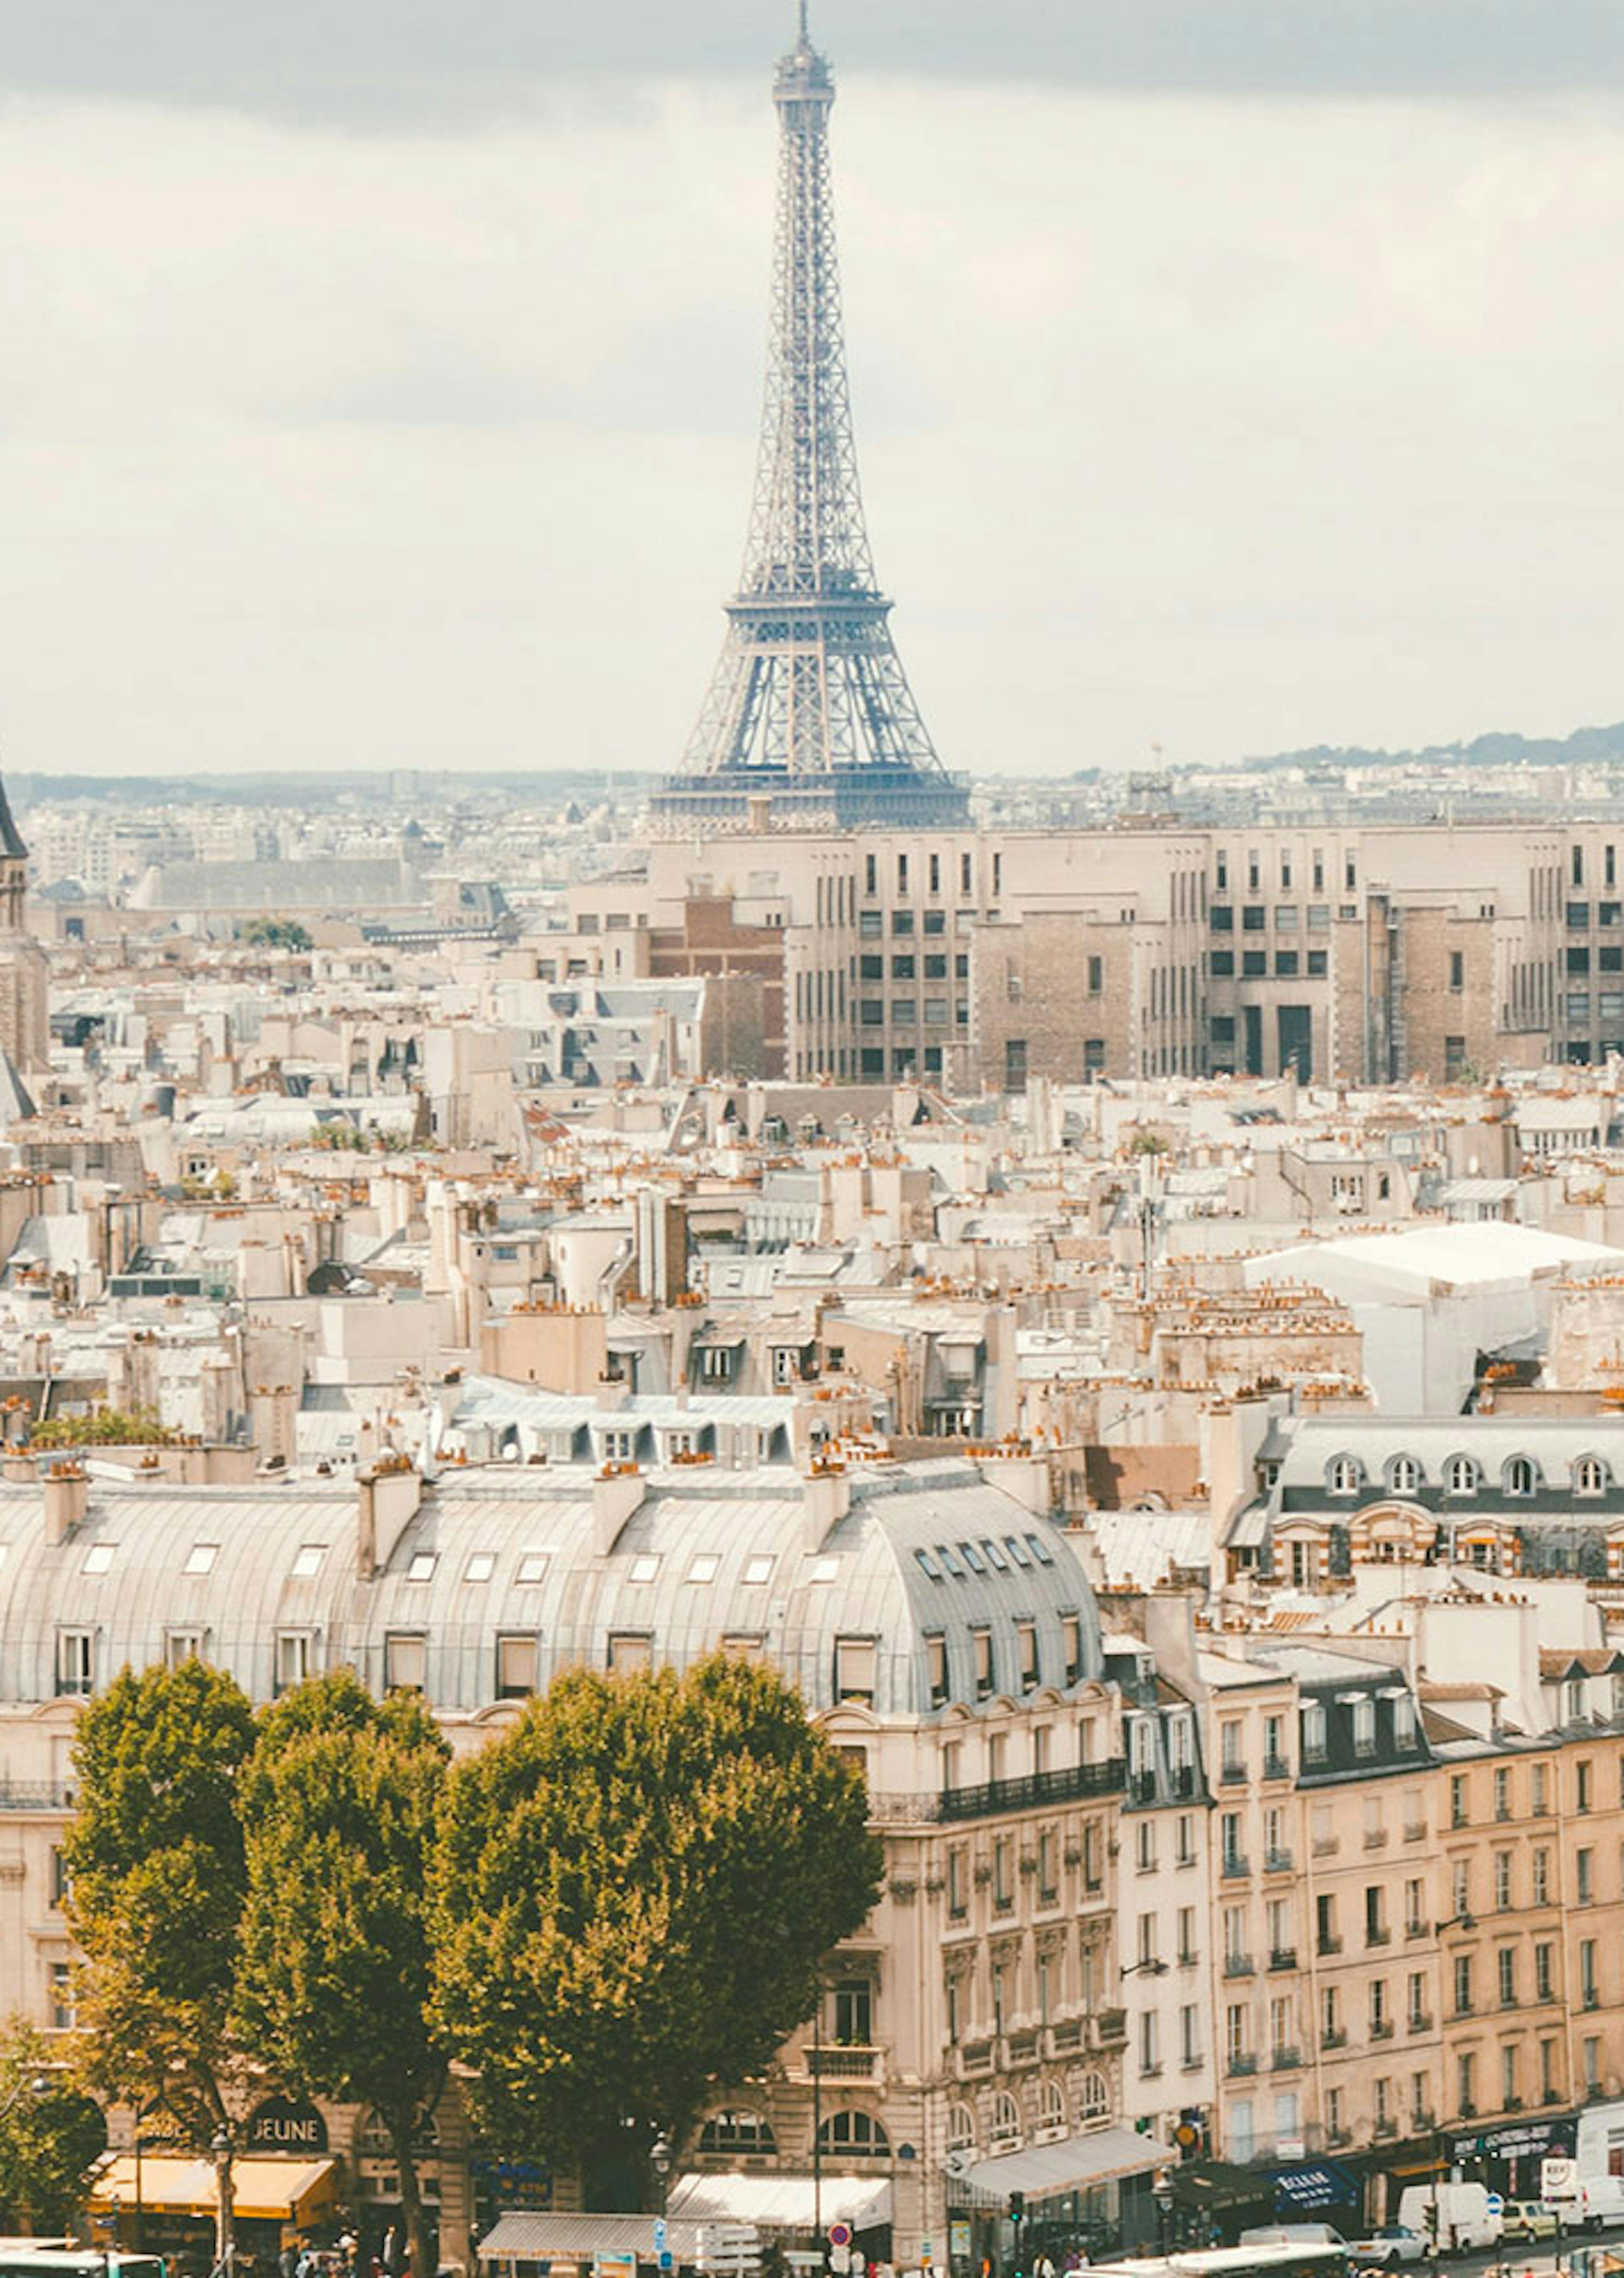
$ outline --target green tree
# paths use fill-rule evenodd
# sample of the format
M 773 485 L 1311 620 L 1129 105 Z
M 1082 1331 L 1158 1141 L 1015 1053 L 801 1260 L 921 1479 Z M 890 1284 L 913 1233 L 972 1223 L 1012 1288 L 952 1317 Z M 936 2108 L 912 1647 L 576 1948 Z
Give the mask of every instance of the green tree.
M 453 1769 L 434 1869 L 435 2013 L 448 2051 L 477 2071 L 475 2098 L 487 2127 L 581 2163 L 591 2181 L 633 2148 L 644 2158 L 656 2130 L 680 2138 L 713 2089 L 761 2073 L 789 2031 L 812 2012 L 824 1957 L 868 1915 L 880 1886 L 881 1846 L 868 1831 L 863 1777 L 808 1724 L 802 1701 L 772 1670 L 716 1655 L 689 1670 L 613 1677 L 581 1670 L 562 1676 L 499 1742 Z
M 250 921 L 244 929 L 243 939 L 250 944 L 285 948 L 295 952 L 307 952 L 313 946 L 313 937 L 308 929 L 298 921 L 260 918 Z
M 85 1956 L 76 1991 L 86 2085 L 133 2105 L 161 2105 L 175 2114 L 200 2147 L 230 2125 L 248 2083 L 233 2022 L 237 1945 L 246 1883 L 236 1786 L 255 1740 L 252 1708 L 234 1679 L 194 1657 L 173 1668 L 155 1667 L 138 1676 L 126 1668 L 81 1716 L 73 1753 L 80 1807 L 65 1850 L 71 1879 L 69 1921 Z M 220 2220 L 221 2246 L 231 2237 L 229 2167 Z
M 347 1670 L 296 1686 L 262 1718 L 259 1740 L 240 1790 L 249 1890 L 242 1923 L 236 2013 L 243 2037 L 294 2090 L 374 2106 L 391 2136 L 414 2274 L 431 2273 L 416 2167 L 417 2146 L 445 2083 L 446 2061 L 425 2021 L 431 1963 L 425 1907 L 428 1864 L 449 1751 L 424 1704 L 404 1693 L 376 1703 Z
M 16 2018 L 0 2030 L 0 2204 L 10 2224 L 50 2233 L 70 2229 L 82 2205 L 87 2177 L 107 2144 L 104 2118 L 97 2104 L 72 2083 L 60 2068 L 57 2050 L 27 2022 Z

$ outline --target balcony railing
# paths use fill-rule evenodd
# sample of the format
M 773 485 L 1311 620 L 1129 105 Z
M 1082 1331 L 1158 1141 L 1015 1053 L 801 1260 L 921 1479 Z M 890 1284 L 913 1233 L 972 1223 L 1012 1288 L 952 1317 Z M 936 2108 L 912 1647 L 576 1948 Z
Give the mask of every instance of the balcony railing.
M 1385 1925 L 1368 1925 L 1365 1930 L 1365 1944 L 1367 1947 L 1378 1947 L 1389 1945 L 1391 1939 L 1391 1929 Z
M 1323 2050 L 1335 2050 L 1347 2045 L 1348 2037 L 1346 2030 L 1341 2027 L 1334 2027 L 1323 2031 L 1320 2039 L 1320 2045 Z
M 1271 2068 L 1277 2071 L 1300 2068 L 1301 2063 L 1301 2053 L 1297 2047 L 1283 2044 L 1271 2051 Z
M 1255 2075 L 1257 2068 L 1257 2059 L 1254 2053 L 1245 2052 L 1231 2052 L 1226 2060 L 1226 2072 L 1231 2076 L 1242 2077 Z
M 1262 1775 L 1265 1780 L 1285 1780 L 1292 1777 L 1291 1766 L 1285 1759 L 1277 1754 L 1265 1754 L 1262 1768 Z
M 1286 1873 L 1293 1870 L 1293 1852 L 1288 1847 L 1276 1847 L 1266 1851 L 1264 1860 L 1265 1872 L 1269 1873 Z
M 1374 2041 L 1386 2041 L 1394 2037 L 1395 2025 L 1390 2018 L 1372 2022 L 1370 2028 L 1370 2038 Z
M 1252 1976 L 1254 1973 L 1254 1962 L 1250 1955 L 1236 1953 L 1225 1953 L 1224 1960 L 1224 1975 L 1227 1977 Z
M 0 1779 L 0 1811 L 71 1811 L 74 1805 L 73 1791 L 65 1785 L 45 1781 L 22 1781 Z
M 1335 1956 L 1343 1951 L 1343 1940 L 1338 1933 L 1321 1933 L 1317 1940 L 1317 1952 L 1323 1956 Z
M 1127 2022 L 1125 2009 L 1118 2007 L 1098 2011 L 1093 2021 L 1094 2039 L 1099 2046 L 1119 2046 L 1125 2042 L 1127 2036 Z
M 1025 1776 L 943 1790 L 935 1800 L 935 1816 L 944 1822 L 957 1822 L 1011 1811 L 1119 1793 L 1125 1784 L 1125 1764 L 1120 1757 L 1094 1763 L 1054 1769 Z
M 1016 2067 L 1038 2061 L 1041 2053 L 1040 2035 L 1037 2030 L 1028 2030 L 1009 2035 L 1005 2043 L 1005 2060 L 1010 2067 Z
M 806 2048 L 804 2052 L 808 2075 L 825 2079 L 872 2080 L 880 2068 L 880 2049 L 871 2045 L 843 2045 Z
M 958 2068 L 961 2076 L 968 2077 L 990 2073 L 994 2068 L 994 2046 L 991 2040 L 960 2045 L 958 2051 Z
M 1271 1971 L 1285 1971 L 1295 1969 L 1298 1965 L 1297 1949 L 1293 1946 L 1283 1946 L 1271 1949 L 1268 1966 Z
M 1221 1859 L 1220 1874 L 1224 1878 L 1240 1878 L 1249 1875 L 1250 1869 L 1247 1858 L 1238 1854 L 1224 1854 Z

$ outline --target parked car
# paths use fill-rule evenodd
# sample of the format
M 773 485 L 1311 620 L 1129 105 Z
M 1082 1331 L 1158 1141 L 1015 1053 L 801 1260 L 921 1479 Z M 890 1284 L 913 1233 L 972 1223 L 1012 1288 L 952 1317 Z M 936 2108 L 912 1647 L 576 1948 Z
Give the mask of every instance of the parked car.
M 1529 2241 L 1557 2236 L 1562 2226 L 1558 2209 L 1541 2201 L 1507 2200 L 1502 2211 L 1501 2236 Z
M 1427 2243 L 1422 2234 L 1401 2223 L 1384 2225 L 1369 2237 L 1354 2242 L 1350 2250 L 1355 2263 L 1362 2267 L 1418 2261 L 1427 2253 Z

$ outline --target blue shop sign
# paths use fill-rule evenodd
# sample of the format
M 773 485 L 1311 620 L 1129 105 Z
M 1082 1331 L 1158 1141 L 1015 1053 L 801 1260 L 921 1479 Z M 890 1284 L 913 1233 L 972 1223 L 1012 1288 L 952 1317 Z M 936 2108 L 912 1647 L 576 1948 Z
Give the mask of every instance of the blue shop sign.
M 1359 2203 L 1360 2187 L 1355 2176 L 1346 2168 L 1333 2161 L 1319 2161 L 1274 2170 L 1271 2176 L 1277 2204 L 1294 2212 L 1317 2212 L 1333 2205 Z

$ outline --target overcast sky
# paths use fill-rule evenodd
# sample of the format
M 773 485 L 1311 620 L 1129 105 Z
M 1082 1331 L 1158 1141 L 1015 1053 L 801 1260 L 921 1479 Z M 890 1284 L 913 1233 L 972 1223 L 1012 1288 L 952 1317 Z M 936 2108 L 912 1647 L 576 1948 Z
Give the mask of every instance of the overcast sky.
M 704 692 L 741 551 L 759 396 L 775 130 L 766 87 L 794 16 L 788 0 L 0 0 L 0 753 L 13 770 L 674 764 Z M 1590 0 L 814 0 L 813 31 L 838 67 L 835 151 L 856 412 L 873 538 L 903 654 L 944 759 L 973 770 L 1220 759 L 1311 742 L 1419 744 L 1505 726 L 1544 734 L 1623 716 L 1624 9 Z

